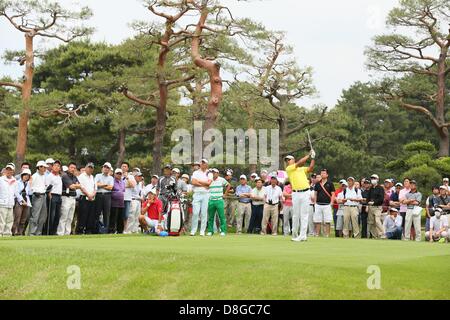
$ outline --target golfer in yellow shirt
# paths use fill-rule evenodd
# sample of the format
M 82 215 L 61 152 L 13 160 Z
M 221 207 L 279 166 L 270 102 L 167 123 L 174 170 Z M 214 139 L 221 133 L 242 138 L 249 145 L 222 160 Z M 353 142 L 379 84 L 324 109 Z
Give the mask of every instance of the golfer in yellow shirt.
M 292 188 L 292 200 L 293 204 L 292 225 L 292 241 L 300 242 L 307 241 L 308 213 L 310 202 L 310 185 L 308 179 L 307 174 L 312 172 L 314 170 L 315 162 L 315 151 L 311 150 L 310 154 L 297 161 L 296 161 L 294 157 L 290 155 L 285 157 L 285 161 L 287 165 L 286 169 Z M 309 167 L 304 166 L 311 157 L 311 161 Z

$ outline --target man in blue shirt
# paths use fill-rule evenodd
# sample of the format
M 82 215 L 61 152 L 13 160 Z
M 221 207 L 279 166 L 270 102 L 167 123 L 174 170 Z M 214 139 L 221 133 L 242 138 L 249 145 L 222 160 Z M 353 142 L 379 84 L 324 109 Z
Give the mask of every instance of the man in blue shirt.
M 237 224 L 237 234 L 242 234 L 243 230 L 247 231 L 249 224 L 251 213 L 251 195 L 252 189 L 247 183 L 247 178 L 245 175 L 241 175 L 240 180 L 240 185 L 236 187 L 236 195 L 239 199 L 238 207 Z M 243 220 L 244 222 L 244 228 L 243 225 Z

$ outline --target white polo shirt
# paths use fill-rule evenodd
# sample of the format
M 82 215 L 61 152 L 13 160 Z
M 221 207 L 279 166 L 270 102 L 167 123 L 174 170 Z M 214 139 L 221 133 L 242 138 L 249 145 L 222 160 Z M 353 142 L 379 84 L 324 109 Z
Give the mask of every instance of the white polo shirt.
M 200 170 L 195 171 L 192 176 L 192 180 L 195 179 L 202 182 L 207 182 L 210 178 L 212 181 L 212 175 L 208 175 L 208 170 L 204 171 Z M 208 189 L 204 187 L 202 187 L 194 186 L 193 189 L 194 193 L 207 193 L 208 191 Z
M 270 185 L 265 187 L 266 202 L 272 201 L 272 204 L 278 204 L 280 201 L 281 196 L 282 198 L 282 190 L 278 185 L 274 187 L 273 187 Z
M 362 201 L 362 194 L 360 189 L 356 189 L 354 186 L 351 190 L 349 187 L 347 187 L 345 193 L 345 198 L 344 195 L 344 191 L 340 192 L 337 197 L 337 199 L 341 200 L 344 199 L 361 199 Z M 361 203 L 357 202 L 348 200 L 344 203 L 344 206 L 357 206 Z
M 80 184 L 88 193 L 92 193 L 97 190 L 97 188 L 94 177 L 93 175 L 88 176 L 86 173 L 83 173 L 79 175 L 78 179 Z M 84 195 L 83 191 L 82 194 Z
M 47 185 L 52 185 L 53 187 L 50 192 L 52 194 L 62 195 L 62 179 L 60 175 L 56 175 L 52 173 L 50 173 L 46 178 Z
M 33 174 L 31 184 L 31 189 L 32 193 L 36 193 L 43 194 L 46 192 L 47 185 L 47 176 L 45 173 L 42 175 L 38 173 L 40 172 L 35 172 L 37 173 Z

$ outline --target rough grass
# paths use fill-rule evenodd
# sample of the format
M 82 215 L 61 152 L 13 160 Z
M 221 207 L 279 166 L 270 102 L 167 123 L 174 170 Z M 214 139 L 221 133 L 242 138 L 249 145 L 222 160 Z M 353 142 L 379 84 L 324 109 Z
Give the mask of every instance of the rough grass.
M 294 243 L 285 237 L 230 235 L 225 238 L 203 238 L 197 237 L 163 238 L 147 236 L 93 236 L 62 238 L 20 238 L 0 239 L 0 299 L 217 299 L 221 300 L 236 299 L 450 299 L 450 291 L 446 290 L 450 277 L 450 245 L 394 241 L 355 240 L 312 238 L 306 243 Z M 367 289 L 367 268 L 372 265 L 380 266 L 381 272 L 381 290 L 371 290 Z M 78 265 L 81 269 L 81 290 L 69 290 L 66 285 L 68 277 L 67 266 Z

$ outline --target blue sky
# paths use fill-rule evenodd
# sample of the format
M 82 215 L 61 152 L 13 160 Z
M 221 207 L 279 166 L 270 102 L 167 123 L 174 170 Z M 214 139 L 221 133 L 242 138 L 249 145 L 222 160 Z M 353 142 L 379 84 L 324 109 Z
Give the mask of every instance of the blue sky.
M 314 82 L 321 96 L 314 99 L 303 100 L 299 103 L 308 106 L 319 103 L 324 103 L 330 107 L 334 106 L 339 98 L 343 89 L 348 88 L 354 81 L 366 81 L 370 79 L 370 74 L 365 68 L 364 48 L 371 43 L 372 36 L 385 32 L 384 21 L 388 11 L 398 4 L 398 0 L 317 0 L 313 1 L 301 0 L 257 0 L 246 2 L 227 0 L 223 2 L 230 6 L 236 17 L 249 17 L 264 24 L 270 29 L 287 32 L 287 40 L 293 47 L 300 66 L 310 65 L 314 70 Z M 92 40 L 107 42 L 117 44 L 134 33 L 127 24 L 135 20 L 147 20 L 156 19 L 143 6 L 140 0 L 77 0 L 78 5 L 87 5 L 93 9 L 94 15 L 89 24 L 97 28 Z M 4 19 L 0 19 L 0 55 L 6 50 L 22 50 L 24 46 L 23 36 L 12 28 Z M 17 65 L 6 66 L 0 62 L 0 76 L 16 77 L 22 75 L 22 69 Z M 56 43 L 37 40 L 38 47 L 51 48 Z M 61 0 L 62 5 L 73 4 L 72 0 Z

